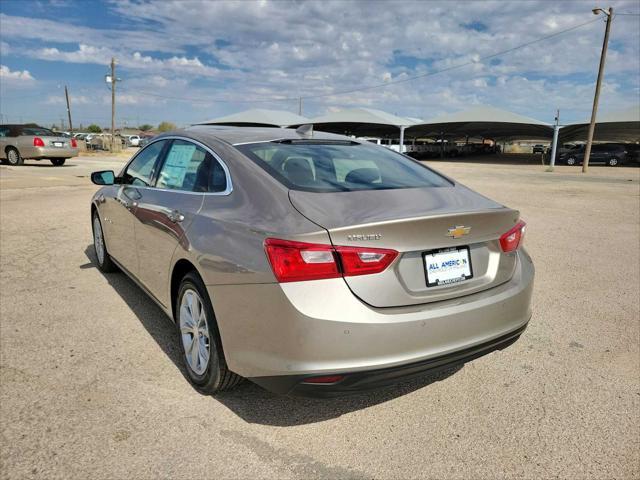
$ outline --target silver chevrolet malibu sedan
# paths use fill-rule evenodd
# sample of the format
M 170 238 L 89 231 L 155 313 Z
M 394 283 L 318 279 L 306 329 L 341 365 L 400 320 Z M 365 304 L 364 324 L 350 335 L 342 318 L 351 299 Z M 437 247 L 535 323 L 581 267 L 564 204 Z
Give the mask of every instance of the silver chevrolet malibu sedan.
M 342 136 L 297 129 L 197 126 L 156 137 L 133 157 L 118 175 L 111 171 L 94 172 L 91 180 L 101 186 L 92 199 L 91 213 L 96 259 L 103 273 L 119 269 L 131 277 L 175 322 L 188 376 L 200 392 L 213 393 L 233 387 L 244 377 L 276 393 L 327 397 L 379 387 L 456 366 L 515 342 L 530 320 L 534 267 L 522 245 L 526 227 L 518 212 L 493 201 L 414 160 L 380 146 Z

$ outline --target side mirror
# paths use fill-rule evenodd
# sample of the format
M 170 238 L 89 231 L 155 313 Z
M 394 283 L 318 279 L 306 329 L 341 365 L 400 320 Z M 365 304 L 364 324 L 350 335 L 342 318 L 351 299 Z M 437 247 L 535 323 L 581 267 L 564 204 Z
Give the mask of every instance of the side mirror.
M 115 173 L 111 170 L 107 170 L 103 171 L 99 171 L 91 173 L 91 180 L 94 184 L 99 185 L 113 185 L 115 182 Z

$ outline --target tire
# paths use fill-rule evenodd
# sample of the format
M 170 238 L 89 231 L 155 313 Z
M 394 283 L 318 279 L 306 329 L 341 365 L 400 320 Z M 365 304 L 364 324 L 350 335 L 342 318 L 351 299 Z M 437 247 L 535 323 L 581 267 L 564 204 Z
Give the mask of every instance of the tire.
M 574 157 L 570 157 L 566 159 L 566 164 L 570 166 L 573 166 L 577 164 L 577 162 L 575 158 Z
M 226 363 L 212 305 L 203 282 L 196 272 L 190 272 L 182 279 L 175 302 L 174 316 L 188 378 L 197 390 L 204 394 L 211 395 L 234 387 L 244 379 L 228 369 Z M 198 348 L 196 353 L 191 346 Z
M 607 161 L 607 165 L 613 167 L 618 166 L 620 163 L 619 159 L 616 157 L 612 157 Z
M 57 158 L 59 159 L 50 159 L 51 163 L 55 166 L 61 166 L 65 164 L 66 159 L 62 158 L 63 159 Z
M 109 273 L 117 271 L 117 267 L 109 255 L 107 250 L 101 223 L 98 213 L 94 212 L 92 219 L 92 223 L 94 251 L 96 257 L 97 265 L 100 271 L 104 273 Z
M 10 147 L 6 149 L 7 161 L 8 165 L 16 166 L 23 165 L 24 161 L 19 152 L 16 148 Z

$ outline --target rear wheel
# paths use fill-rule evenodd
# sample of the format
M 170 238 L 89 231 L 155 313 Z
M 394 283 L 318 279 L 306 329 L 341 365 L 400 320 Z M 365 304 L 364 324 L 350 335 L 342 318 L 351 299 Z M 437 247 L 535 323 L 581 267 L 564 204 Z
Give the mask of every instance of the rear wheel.
M 566 164 L 572 166 L 577 164 L 576 159 L 574 157 L 570 157 L 566 159 Z
M 98 268 L 105 273 L 115 272 L 118 269 L 111 259 L 108 253 L 104 239 L 104 235 L 98 213 L 94 211 L 92 223 L 94 243 L 94 249 L 96 256 Z
M 55 166 L 61 166 L 65 164 L 66 159 L 62 158 L 63 159 L 50 159 L 51 163 Z
M 227 369 L 224 357 L 213 309 L 205 287 L 201 279 L 194 271 L 185 276 L 181 283 L 176 300 L 175 316 L 184 356 L 184 360 L 189 379 L 198 390 L 205 394 L 211 394 L 232 388 L 242 381 L 241 377 Z
M 608 158 L 607 164 L 612 167 L 620 165 L 619 164 L 619 160 L 617 157 L 613 157 L 609 159 Z
M 24 160 L 21 156 L 18 150 L 12 147 L 9 147 L 6 152 L 7 156 L 7 162 L 11 165 L 16 166 L 24 164 Z

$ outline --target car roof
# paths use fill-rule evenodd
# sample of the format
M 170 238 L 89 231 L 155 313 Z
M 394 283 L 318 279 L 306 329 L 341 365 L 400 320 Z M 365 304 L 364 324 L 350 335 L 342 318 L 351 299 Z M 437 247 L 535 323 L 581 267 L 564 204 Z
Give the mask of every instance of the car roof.
M 354 141 L 361 143 L 353 138 L 341 135 L 316 131 L 310 136 L 300 133 L 295 129 L 271 127 L 241 127 L 209 125 L 196 125 L 187 128 L 181 131 L 172 132 L 168 132 L 167 135 L 175 135 L 181 133 L 193 134 L 195 136 L 206 139 L 207 137 L 211 139 L 225 142 L 232 145 L 236 145 L 250 143 L 259 143 L 280 140 L 322 140 L 345 141 Z

